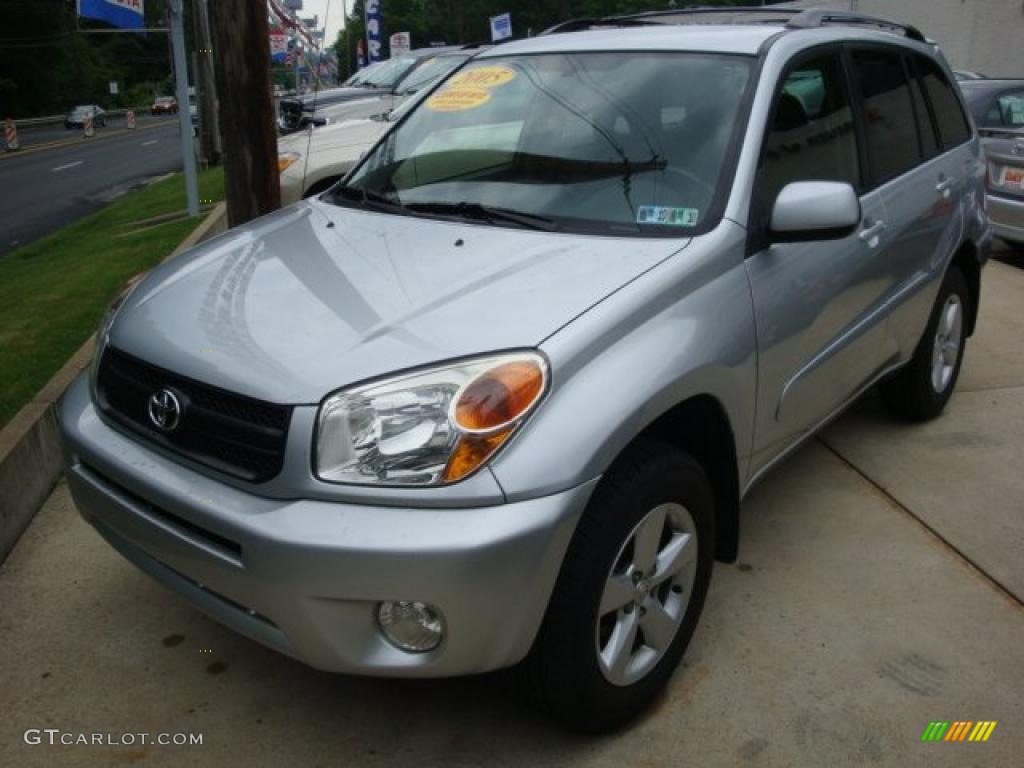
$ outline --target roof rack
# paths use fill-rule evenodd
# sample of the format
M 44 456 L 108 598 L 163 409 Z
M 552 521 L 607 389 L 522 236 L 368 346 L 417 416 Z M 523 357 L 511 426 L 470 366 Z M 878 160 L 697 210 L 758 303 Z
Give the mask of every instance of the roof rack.
M 769 6 L 698 6 L 686 8 L 643 12 L 629 15 L 575 19 L 558 24 L 546 30 L 542 34 L 581 31 L 598 28 L 630 27 L 668 24 L 701 23 L 695 17 L 717 14 L 732 17 L 735 22 L 774 23 L 785 21 L 788 29 L 807 29 L 818 28 L 830 23 L 873 26 L 888 30 L 901 32 L 909 39 L 927 43 L 927 38 L 914 26 L 879 17 L 856 13 L 818 9 L 806 9 Z
M 917 27 L 883 18 L 869 15 L 848 12 L 817 9 L 809 9 L 803 11 L 788 22 L 787 28 L 794 29 L 801 29 L 818 28 L 830 22 L 873 26 L 902 32 L 907 38 L 926 43 L 927 39 Z
M 604 28 L 652 26 L 659 24 L 659 22 L 647 21 L 630 17 L 604 17 L 602 18 L 585 18 L 573 19 L 559 23 L 543 31 L 540 35 L 581 31 Z

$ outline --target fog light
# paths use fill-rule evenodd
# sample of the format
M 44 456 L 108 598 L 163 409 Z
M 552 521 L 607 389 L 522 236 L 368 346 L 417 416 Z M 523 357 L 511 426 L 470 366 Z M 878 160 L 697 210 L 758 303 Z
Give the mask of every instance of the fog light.
M 378 621 L 382 631 L 388 641 L 403 651 L 416 653 L 434 650 L 440 643 L 445 633 L 445 623 L 442 613 L 436 607 L 420 602 L 404 601 L 382 602 L 378 608 Z

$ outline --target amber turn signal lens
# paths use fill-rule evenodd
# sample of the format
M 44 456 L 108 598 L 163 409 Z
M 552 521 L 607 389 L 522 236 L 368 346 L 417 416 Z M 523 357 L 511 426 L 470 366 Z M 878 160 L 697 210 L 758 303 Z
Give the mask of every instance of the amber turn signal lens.
M 486 461 L 511 434 L 516 427 L 512 426 L 503 431 L 486 436 L 474 435 L 465 435 L 461 437 L 445 468 L 443 478 L 444 482 L 454 482 L 470 474 Z
M 485 372 L 469 383 L 459 396 L 453 410 L 453 419 L 458 429 L 471 433 L 493 433 L 510 425 L 527 412 L 537 401 L 542 394 L 545 386 L 545 373 L 540 363 L 534 360 L 514 360 L 497 366 Z

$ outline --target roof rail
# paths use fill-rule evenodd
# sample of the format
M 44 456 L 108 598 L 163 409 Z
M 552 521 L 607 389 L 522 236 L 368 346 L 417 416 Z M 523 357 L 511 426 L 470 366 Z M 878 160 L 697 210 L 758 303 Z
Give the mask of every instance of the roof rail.
M 543 35 L 600 28 L 627 27 L 693 22 L 698 23 L 694 17 L 705 15 L 733 16 L 760 23 L 778 22 L 787 19 L 786 28 L 791 29 L 809 29 L 821 27 L 829 23 L 873 26 L 901 32 L 909 39 L 924 42 L 930 41 L 914 26 L 879 17 L 857 13 L 819 9 L 807 9 L 772 6 L 697 6 L 688 8 L 650 11 L 618 16 L 573 19 L 553 26 L 541 33 Z
M 656 19 L 661 18 L 668 19 L 671 24 L 671 17 L 681 17 L 706 14 L 717 14 L 740 15 L 745 14 L 787 16 L 803 14 L 805 9 L 773 6 L 693 6 L 676 9 L 660 10 L 640 12 L 612 18 L 617 19 Z
M 649 26 L 658 24 L 658 22 L 641 20 L 630 17 L 604 17 L 602 18 L 586 18 L 572 19 L 556 24 L 540 33 L 542 35 L 568 32 L 585 31 L 591 29 L 602 28 Z
M 849 12 L 815 9 L 809 9 L 803 11 L 789 21 L 786 27 L 792 29 L 803 29 L 818 28 L 830 22 L 874 26 L 900 31 L 909 39 L 924 42 L 928 42 L 927 38 L 914 26 L 879 17 Z

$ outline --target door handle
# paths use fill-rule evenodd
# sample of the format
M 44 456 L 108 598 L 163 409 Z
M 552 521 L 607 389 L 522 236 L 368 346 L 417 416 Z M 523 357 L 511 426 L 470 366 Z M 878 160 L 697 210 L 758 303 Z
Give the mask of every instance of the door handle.
M 949 197 L 952 188 L 955 182 L 954 179 L 946 177 L 940 177 L 939 181 L 936 185 L 936 191 L 943 195 L 943 197 Z
M 866 243 L 873 248 L 878 245 L 878 237 L 886 227 L 884 221 L 878 221 L 871 224 L 865 222 L 866 227 L 860 231 L 858 236 L 861 241 Z

